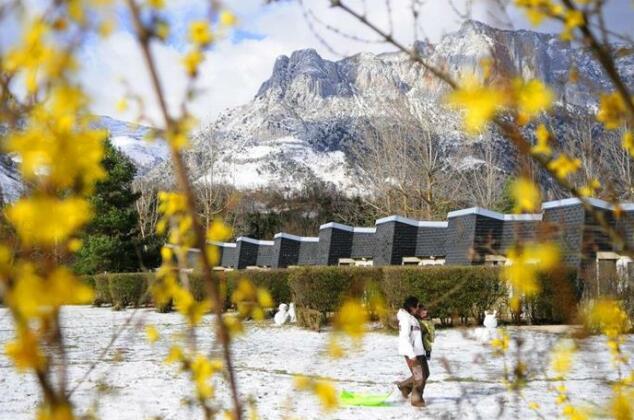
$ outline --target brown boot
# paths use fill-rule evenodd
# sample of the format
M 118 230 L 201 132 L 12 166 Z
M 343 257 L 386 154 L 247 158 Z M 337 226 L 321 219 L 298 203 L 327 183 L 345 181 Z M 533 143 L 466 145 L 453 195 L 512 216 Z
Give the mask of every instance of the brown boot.
M 398 382 L 394 382 L 397 386 L 403 397 L 403 398 L 407 399 L 412 391 L 413 385 L 413 377 L 411 377 L 403 381 Z
M 425 401 L 423 398 L 423 387 L 419 386 L 417 386 L 413 388 L 411 395 L 411 405 L 414 407 L 425 407 Z

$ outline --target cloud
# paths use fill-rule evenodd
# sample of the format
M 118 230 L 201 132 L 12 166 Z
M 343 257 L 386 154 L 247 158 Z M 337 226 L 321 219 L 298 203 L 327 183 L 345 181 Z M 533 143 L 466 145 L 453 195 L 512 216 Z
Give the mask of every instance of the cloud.
M 358 42 L 334 33 L 316 22 L 311 30 L 303 14 L 312 12 L 327 25 L 341 29 L 345 33 L 366 39 L 377 39 L 374 34 L 342 11 L 331 8 L 328 0 L 303 0 L 303 8 L 298 1 L 281 1 L 265 6 L 262 0 L 241 0 L 227 5 L 240 17 L 240 30 L 219 41 L 209 53 L 201 69 L 199 87 L 204 91 L 191 104 L 191 110 L 203 124 L 212 121 L 225 109 L 246 103 L 255 95 L 261 83 L 269 77 L 275 60 L 279 56 L 303 48 L 315 48 L 323 56 L 330 59 L 341 58 L 336 53 L 348 55 L 362 51 L 381 52 L 394 50 L 385 44 Z M 122 79 L 145 99 L 148 114 L 160 125 L 160 116 L 141 54 L 132 35 L 123 29 L 106 40 L 92 43 L 82 52 L 82 79 L 88 87 L 94 99 L 93 109 L 97 113 L 125 119 L 133 119 L 134 113 L 119 115 L 114 111 L 116 102 L 124 93 Z M 171 110 L 176 113 L 182 97 L 186 78 L 179 60 L 185 48 L 187 21 L 203 15 L 205 0 L 177 0 L 169 3 L 168 13 L 171 17 L 173 35 L 168 44 L 154 47 Z M 455 8 L 446 0 L 432 0 L 423 3 L 418 30 L 419 37 L 428 37 L 432 42 L 439 40 L 442 35 L 458 28 L 463 18 L 457 12 L 465 12 L 465 0 L 454 0 Z M 415 39 L 410 0 L 392 0 L 392 22 L 387 17 L 384 0 L 366 0 L 368 17 L 386 31 L 392 26 L 395 37 L 407 46 Z M 471 17 L 501 27 L 530 28 L 521 11 L 511 8 L 506 16 L 495 8 L 496 0 L 475 0 Z M 609 1 L 608 20 L 614 29 L 630 31 L 631 14 L 623 13 L 624 8 L 631 9 L 627 0 Z M 355 10 L 363 10 L 361 0 L 348 0 Z M 557 30 L 555 26 L 546 26 L 540 29 L 547 31 Z

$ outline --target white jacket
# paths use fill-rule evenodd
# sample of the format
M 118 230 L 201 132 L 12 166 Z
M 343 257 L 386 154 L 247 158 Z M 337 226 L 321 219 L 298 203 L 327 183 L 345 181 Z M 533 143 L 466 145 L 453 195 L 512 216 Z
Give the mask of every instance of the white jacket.
M 398 351 L 399 355 L 405 356 L 411 359 L 415 359 L 417 356 L 424 355 L 425 352 L 422 341 L 422 335 L 419 322 L 415 317 L 402 308 L 398 310 L 397 317 L 399 324 L 399 338 Z

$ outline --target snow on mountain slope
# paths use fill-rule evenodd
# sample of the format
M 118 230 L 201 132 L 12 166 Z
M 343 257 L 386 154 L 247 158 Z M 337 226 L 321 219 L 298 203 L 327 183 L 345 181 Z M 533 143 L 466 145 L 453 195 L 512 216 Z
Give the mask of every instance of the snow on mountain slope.
M 194 143 L 193 154 L 204 155 L 210 147 L 223 150 L 224 168 L 237 187 L 252 185 L 262 186 L 273 180 L 287 184 L 301 184 L 304 174 L 341 185 L 359 185 L 358 165 L 351 150 L 361 148 L 370 136 L 379 131 L 397 131 L 414 121 L 434 133 L 448 164 L 464 159 L 465 150 L 487 142 L 494 142 L 503 171 L 512 171 L 515 164 L 514 153 L 496 132 L 475 138 L 464 135 L 459 114 L 445 107 L 443 98 L 448 87 L 426 70 L 401 53 L 370 54 L 362 53 L 336 61 L 325 60 L 315 50 L 307 49 L 277 58 L 270 78 L 263 83 L 251 102 L 224 112 Z M 518 31 L 499 30 L 476 21 L 466 21 L 457 32 L 445 35 L 437 44 L 419 43 L 415 47 L 429 63 L 458 79 L 467 74 L 482 74 L 481 62 L 484 57 L 493 59 L 492 76 L 498 78 L 518 76 L 544 80 L 554 90 L 558 112 L 569 116 L 584 115 L 594 109 L 598 92 L 609 90 L 611 85 L 600 67 L 588 52 L 552 35 L 522 30 Z M 618 60 L 619 69 L 629 83 L 634 83 L 633 57 L 626 56 Z M 194 160 L 193 173 L 200 179 L 205 179 L 208 167 L 196 165 Z M 338 165 L 310 163 L 314 161 L 330 162 L 332 152 L 344 152 L 337 156 Z M 568 83 L 569 73 L 574 68 L 580 76 L 578 83 Z M 282 147 L 290 149 L 287 153 L 307 158 L 293 158 L 287 163 Z
M 95 124 L 96 127 L 108 130 L 112 144 L 132 160 L 137 167 L 138 174 L 141 175 L 167 159 L 169 155 L 169 149 L 163 140 L 148 141 L 146 138 L 150 128 L 121 121 L 105 116 L 101 116 Z
M 332 183 L 336 188 L 347 191 L 357 192 L 357 187 L 354 183 L 344 153 L 340 151 L 318 152 L 305 141 L 292 137 L 282 137 L 271 140 L 259 142 L 255 144 L 246 144 L 233 148 L 228 152 L 221 153 L 218 163 L 214 168 L 215 182 L 222 181 L 241 189 L 254 189 L 262 187 L 273 186 L 283 189 L 298 189 L 307 181 L 312 180 Z M 212 181 L 210 173 L 201 177 L 200 181 L 207 182 Z

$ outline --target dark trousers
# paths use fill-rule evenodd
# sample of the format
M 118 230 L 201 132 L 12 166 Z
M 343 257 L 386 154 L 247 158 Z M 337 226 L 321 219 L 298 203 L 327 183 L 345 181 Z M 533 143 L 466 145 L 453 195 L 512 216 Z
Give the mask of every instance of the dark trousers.
M 409 365 L 411 363 L 407 357 L 405 357 L 406 361 L 411 372 L 413 381 L 416 386 L 420 386 L 424 388 L 427 380 L 430 375 L 429 365 L 427 359 L 424 354 L 420 356 L 417 356 L 415 364 Z

